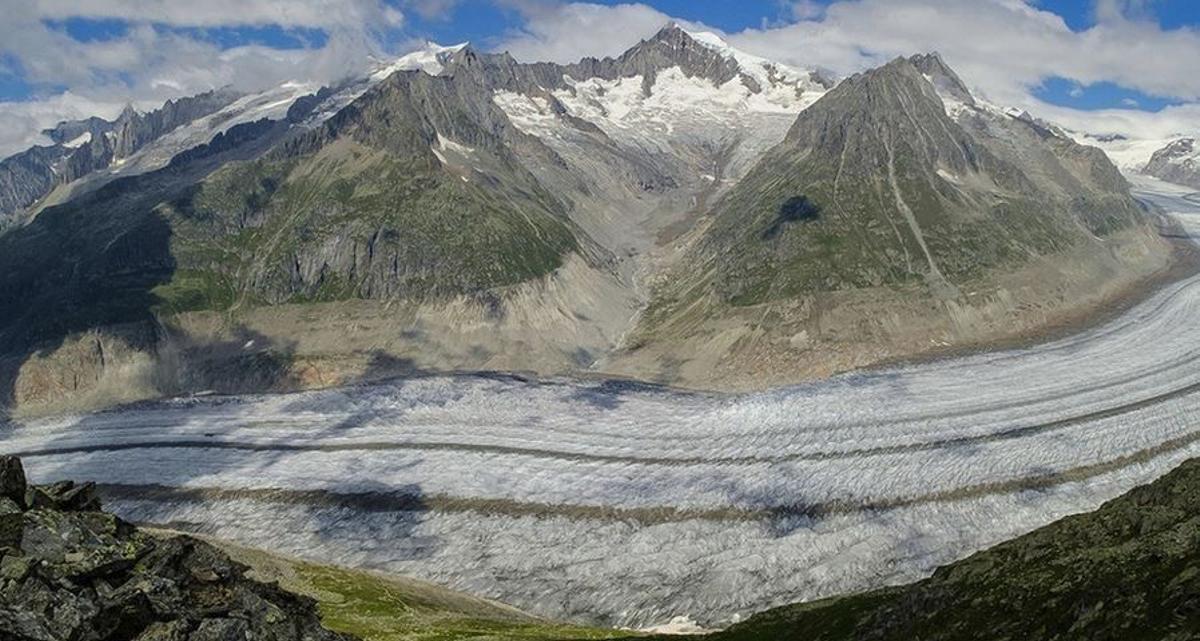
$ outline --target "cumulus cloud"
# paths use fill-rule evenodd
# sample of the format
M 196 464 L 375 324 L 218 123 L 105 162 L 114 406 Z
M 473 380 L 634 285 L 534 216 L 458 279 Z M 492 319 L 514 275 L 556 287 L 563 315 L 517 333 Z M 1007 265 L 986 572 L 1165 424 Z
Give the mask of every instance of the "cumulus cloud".
M 1192 70 L 1192 61 L 1200 59 L 1200 33 L 1189 29 L 1166 31 L 1153 22 L 1131 18 L 1125 9 L 1114 6 L 1099 12 L 1100 22 L 1085 31 L 1073 32 L 1059 16 L 1019 0 L 843 0 L 828 6 L 821 20 L 799 22 L 779 28 L 746 31 L 732 36 L 736 44 L 760 54 L 768 52 L 797 64 L 823 66 L 844 74 L 875 66 L 895 56 L 936 50 L 973 83 L 998 100 L 1011 101 L 1027 97 L 1029 90 L 1048 77 L 1061 76 L 1085 85 L 1105 80 L 1148 93 L 1190 99 L 1200 98 L 1200 78 Z
M 360 28 L 364 25 L 378 24 L 396 26 L 402 22 L 403 16 L 399 10 L 376 0 L 341 0 L 334 5 L 327 0 L 206 0 L 191 2 L 176 0 L 39 0 L 28 5 L 35 5 L 40 16 L 51 19 L 62 19 L 75 17 L 104 18 L 185 26 L 274 25 L 286 27 L 336 28 Z
M 501 51 L 507 51 L 520 61 L 544 61 L 564 63 L 574 62 L 586 56 L 602 57 L 619 55 L 642 39 L 653 34 L 671 20 L 670 16 L 644 4 L 621 4 L 608 6 L 586 3 L 561 3 L 536 0 L 506 0 L 505 4 L 520 10 L 526 19 L 523 28 L 506 35 L 495 48 Z
M 818 18 L 824 15 L 825 6 L 813 0 L 794 0 L 787 4 L 791 15 L 794 20 L 810 20 Z

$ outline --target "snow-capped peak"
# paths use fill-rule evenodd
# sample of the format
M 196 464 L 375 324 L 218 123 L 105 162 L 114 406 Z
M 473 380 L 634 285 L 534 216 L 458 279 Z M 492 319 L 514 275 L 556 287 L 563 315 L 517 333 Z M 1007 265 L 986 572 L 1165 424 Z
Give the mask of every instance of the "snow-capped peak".
M 468 46 L 466 42 L 451 46 L 444 46 L 431 42 L 427 42 L 424 47 L 409 53 L 393 61 L 381 64 L 371 73 L 370 80 L 378 82 L 398 71 L 405 71 L 420 70 L 431 75 L 439 75 L 444 69 L 444 63 L 448 57 Z
M 716 33 L 707 31 L 691 31 L 674 25 L 698 43 L 715 52 L 724 58 L 734 60 L 742 72 L 763 87 L 783 81 L 789 84 L 806 83 L 813 75 L 809 72 L 799 70 L 743 51 L 732 46 Z

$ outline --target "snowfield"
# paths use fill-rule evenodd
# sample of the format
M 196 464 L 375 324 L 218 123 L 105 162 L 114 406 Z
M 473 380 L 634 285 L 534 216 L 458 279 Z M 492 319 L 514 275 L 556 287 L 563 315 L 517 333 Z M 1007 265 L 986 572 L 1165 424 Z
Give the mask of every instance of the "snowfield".
M 415 378 L 387 384 L 295 394 L 173 400 L 110 412 L 18 423 L 6 428 L 0 451 L 22 454 L 34 480 L 87 479 L 104 484 L 111 508 L 132 520 L 170 524 L 301 557 L 403 573 L 496 599 L 542 615 L 621 626 L 650 626 L 685 616 L 703 626 L 722 625 L 770 606 L 921 578 L 933 568 L 1071 513 L 1088 510 L 1200 453 L 1200 281 L 1200 276 L 1169 286 L 1121 317 L 1077 336 L 1038 346 L 855 375 L 771 392 L 735 396 L 685 392 L 623 382 L 532 381 L 497 375 Z M 1200 201 L 1181 188 L 1139 178 L 1138 193 L 1181 219 L 1189 234 L 1200 233 Z

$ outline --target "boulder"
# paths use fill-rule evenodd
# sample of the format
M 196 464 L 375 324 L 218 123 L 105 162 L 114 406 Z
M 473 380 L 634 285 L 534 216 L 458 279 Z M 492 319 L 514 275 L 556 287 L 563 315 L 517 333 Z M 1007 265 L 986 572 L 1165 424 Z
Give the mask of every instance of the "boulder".
M 18 503 L 24 501 L 27 483 L 22 464 L 19 458 L 11 456 L 0 456 L 0 496 Z

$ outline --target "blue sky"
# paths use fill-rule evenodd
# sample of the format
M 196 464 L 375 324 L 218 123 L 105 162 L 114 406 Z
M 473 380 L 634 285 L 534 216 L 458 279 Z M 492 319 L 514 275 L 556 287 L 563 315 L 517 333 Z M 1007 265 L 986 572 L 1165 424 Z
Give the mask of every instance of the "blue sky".
M 492 0 L 463 0 L 450 9 L 432 17 L 409 11 L 405 30 L 387 34 L 385 45 L 396 48 L 416 37 L 446 43 L 469 41 L 488 49 L 501 44 L 507 34 L 520 29 L 526 16 L 512 5 Z M 645 3 L 667 15 L 715 27 L 730 34 L 795 21 L 798 14 L 789 3 L 778 0 L 649 0 Z M 1108 81 L 1086 84 L 1060 77 L 1050 77 L 1033 89 L 1034 96 L 1049 103 L 1081 109 L 1127 108 L 1155 111 L 1180 102 L 1172 97 L 1154 95 Z M 157 24 L 153 28 L 211 42 L 223 49 L 255 44 L 282 50 L 324 46 L 329 34 L 321 28 L 271 25 L 185 27 Z M 133 21 L 123 19 L 75 17 L 62 20 L 44 20 L 45 24 L 81 42 L 118 40 L 128 36 Z M 1200 25 L 1200 3 L 1193 0 L 1160 0 L 1132 9 L 1167 30 Z M 1072 30 L 1079 31 L 1095 26 L 1097 17 L 1096 0 L 1043 0 L 1035 5 L 1060 16 Z M 62 85 L 28 82 L 18 64 L 10 63 L 11 73 L 0 74 L 0 100 L 21 100 L 47 92 L 62 91 Z M 832 0 L 812 0 L 805 4 L 799 16 L 817 15 Z M 612 6 L 624 3 L 613 0 L 599 0 L 595 3 Z M 405 7 L 400 0 L 391 0 L 402 11 Z
M 574 60 L 585 55 L 616 55 L 670 19 L 720 30 L 736 47 L 790 64 L 849 74 L 902 55 L 938 49 L 971 85 L 995 102 L 1037 110 L 1065 121 L 1104 116 L 1108 129 L 1139 127 L 1161 132 L 1200 124 L 1200 75 L 1194 72 L 1200 56 L 1200 0 L 646 0 L 640 3 L 604 0 L 337 0 L 335 10 L 324 0 L 31 0 L 14 4 L 0 25 L 0 155 L 37 138 L 38 129 L 57 118 L 115 114 L 125 103 L 148 108 L 164 100 L 226 84 L 249 89 L 295 78 L 329 83 L 374 56 L 400 54 L 427 39 L 445 44 L 469 41 L 483 50 L 510 50 L 520 59 Z

